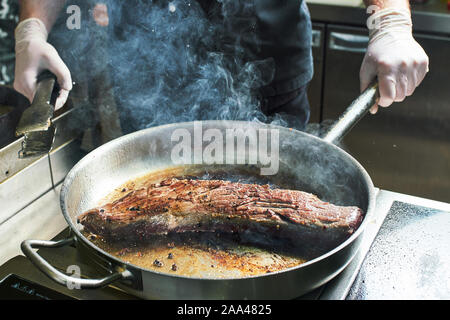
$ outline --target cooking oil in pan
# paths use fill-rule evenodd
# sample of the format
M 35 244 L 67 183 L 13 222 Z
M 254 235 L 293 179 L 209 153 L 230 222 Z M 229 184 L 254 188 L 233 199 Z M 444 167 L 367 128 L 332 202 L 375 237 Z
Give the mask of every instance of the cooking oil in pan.
M 142 268 L 177 275 L 208 278 L 233 278 L 258 275 L 274 272 L 302 264 L 305 260 L 294 255 L 276 252 L 267 249 L 239 244 L 223 235 L 219 236 L 215 234 L 187 235 L 178 235 L 156 238 L 144 244 L 109 243 L 98 237 L 86 234 L 84 235 L 101 249 L 122 260 Z

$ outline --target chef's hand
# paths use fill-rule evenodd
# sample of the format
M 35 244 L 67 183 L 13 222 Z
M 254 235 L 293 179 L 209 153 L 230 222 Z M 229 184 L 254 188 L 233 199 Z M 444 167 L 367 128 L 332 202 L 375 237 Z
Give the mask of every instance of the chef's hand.
M 377 112 L 379 106 L 386 107 L 390 106 L 393 102 L 400 102 L 404 100 L 406 96 L 410 96 L 421 82 L 424 78 L 428 70 L 429 59 L 423 49 L 415 40 L 412 35 L 412 25 L 409 11 L 388 8 L 377 11 L 370 17 L 368 22 L 369 32 L 369 45 L 360 70 L 360 83 L 361 91 L 365 89 L 374 78 L 378 77 L 380 97 L 378 104 L 372 107 L 370 111 L 373 114 Z
M 43 70 L 47 69 L 56 75 L 60 90 L 58 97 L 55 103 L 55 109 L 62 107 L 66 102 L 69 92 L 72 88 L 72 82 L 71 75 L 69 70 L 62 60 L 54 47 L 47 42 L 47 38 L 48 34 L 45 26 L 41 20 L 35 18 L 31 18 L 20 22 L 15 31 L 16 44 L 15 47 L 16 56 L 14 88 L 19 92 L 26 96 L 31 102 L 34 97 L 36 89 L 36 81 L 37 77 Z

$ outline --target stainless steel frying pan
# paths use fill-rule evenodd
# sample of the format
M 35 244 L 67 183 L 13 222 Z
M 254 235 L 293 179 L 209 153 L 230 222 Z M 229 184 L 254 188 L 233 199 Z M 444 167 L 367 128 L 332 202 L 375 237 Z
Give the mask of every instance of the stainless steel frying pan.
M 377 99 L 377 85 L 373 84 L 358 97 L 322 139 L 296 130 L 250 122 L 228 121 L 202 121 L 203 130 L 214 129 L 225 134 L 227 129 L 276 129 L 279 133 L 279 171 L 274 175 L 265 177 L 276 184 L 280 182 L 292 189 L 304 190 L 318 195 L 321 199 L 340 205 L 356 205 L 365 211 L 365 218 L 360 228 L 344 242 L 334 249 L 301 265 L 283 270 L 262 275 L 227 279 L 180 276 L 146 269 L 131 264 L 102 250 L 86 238 L 81 231 L 76 219 L 79 214 L 93 207 L 114 188 L 132 179 L 153 171 L 174 167 L 171 156 L 174 143 L 170 139 L 175 130 L 183 129 L 194 136 L 195 123 L 179 123 L 146 129 L 116 139 L 98 148 L 83 158 L 67 175 L 61 190 L 61 206 L 62 212 L 73 233 L 71 238 L 55 242 L 51 241 L 27 240 L 22 243 L 22 251 L 39 269 L 52 279 L 63 285 L 71 284 L 82 289 L 99 287 L 112 284 L 141 298 L 158 299 L 287 299 L 300 296 L 328 282 L 348 265 L 358 250 L 363 233 L 375 207 L 375 193 L 373 183 L 364 168 L 352 157 L 334 144 L 342 138 L 358 120 L 362 118 Z M 52 266 L 33 250 L 41 247 L 52 248 L 74 244 L 89 260 L 107 275 L 102 279 L 81 279 L 66 275 Z M 239 166 L 224 165 L 214 165 L 232 175 Z

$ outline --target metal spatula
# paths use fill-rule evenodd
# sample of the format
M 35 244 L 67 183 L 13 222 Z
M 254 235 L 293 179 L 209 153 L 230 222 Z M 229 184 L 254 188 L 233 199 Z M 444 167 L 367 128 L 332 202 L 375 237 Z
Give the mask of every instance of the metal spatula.
M 22 150 L 19 151 L 19 158 L 25 158 L 39 156 L 48 153 L 51 149 L 54 139 L 56 130 L 51 121 L 54 113 L 54 108 L 52 96 L 56 81 L 56 77 L 48 71 L 45 71 L 38 76 L 37 83 L 37 91 L 30 107 L 24 111 L 18 124 L 16 130 L 16 136 L 24 135 L 24 140 L 22 144 Z

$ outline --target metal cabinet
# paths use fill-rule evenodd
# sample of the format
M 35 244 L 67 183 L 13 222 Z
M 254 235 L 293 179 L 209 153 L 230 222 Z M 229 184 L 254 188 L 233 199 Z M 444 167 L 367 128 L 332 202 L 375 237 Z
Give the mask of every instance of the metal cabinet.
M 411 97 L 407 97 L 403 103 L 396 103 L 387 109 L 381 108 L 376 115 L 368 115 L 359 123 L 343 141 L 343 147 L 363 165 L 371 176 L 376 187 L 448 202 L 450 201 L 450 77 L 448 66 L 450 62 L 450 39 L 446 38 L 417 34 L 416 39 L 423 46 L 430 58 L 430 71 L 421 85 Z M 328 25 L 326 37 L 326 63 L 324 71 L 323 119 L 335 119 L 359 93 L 359 71 L 368 41 L 366 29 L 332 25 Z
M 310 106 L 311 111 L 310 118 L 310 122 L 316 123 L 320 122 L 321 118 L 322 94 L 323 68 L 324 57 L 325 49 L 325 25 L 318 23 L 314 23 L 312 33 L 312 48 L 314 63 L 314 74 L 313 78 L 309 84 L 308 91 L 308 95 Z

